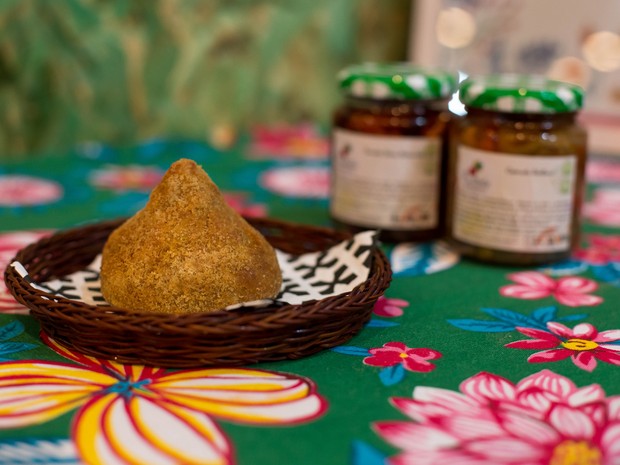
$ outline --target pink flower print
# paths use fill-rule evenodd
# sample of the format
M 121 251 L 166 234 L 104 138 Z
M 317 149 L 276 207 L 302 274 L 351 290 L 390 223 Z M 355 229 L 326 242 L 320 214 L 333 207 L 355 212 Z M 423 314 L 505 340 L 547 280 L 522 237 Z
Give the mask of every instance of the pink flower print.
M 620 340 L 620 330 L 612 330 L 600 332 L 592 325 L 588 323 L 582 323 L 575 326 L 572 330 L 562 324 L 555 322 L 550 322 L 546 324 L 550 332 L 530 328 L 516 327 L 517 331 L 531 338 L 526 340 L 515 341 L 505 346 L 510 348 L 543 350 L 530 356 L 527 362 L 534 363 L 540 363 L 560 361 L 570 357 L 577 367 L 590 372 L 596 368 L 598 360 L 614 365 L 620 366 L 620 346 L 612 343 Z
M 253 157 L 258 158 L 315 158 L 319 159 L 327 157 L 329 150 L 328 141 L 315 125 L 306 124 L 291 126 L 255 126 L 251 132 L 251 143 L 250 152 Z
M 426 348 L 409 348 L 404 343 L 398 342 L 388 342 L 380 348 L 373 348 L 368 351 L 372 355 L 363 359 L 364 364 L 372 366 L 387 367 L 401 364 L 406 370 L 417 372 L 429 372 L 435 369 L 435 365 L 427 361 L 437 359 L 443 355 L 440 352 Z
M 432 387 L 416 386 L 411 398 L 391 398 L 392 404 L 409 418 L 402 420 L 377 422 L 372 429 L 401 451 L 387 462 L 393 465 L 432 465 L 447 464 L 470 465 L 610 465 L 620 463 L 620 396 L 607 397 L 603 389 L 595 384 L 579 388 L 569 379 L 544 369 L 515 383 L 491 373 L 480 373 L 463 381 L 460 386 L 460 392 Z
M 577 250 L 575 253 L 575 257 L 592 265 L 605 265 L 611 262 L 620 262 L 620 235 L 608 236 L 597 234 L 593 234 L 588 237 L 589 245 L 587 248 Z
M 517 284 L 503 286 L 500 290 L 500 294 L 504 296 L 528 300 L 539 299 L 551 296 L 555 298 L 559 303 L 572 307 L 587 306 L 593 306 L 602 303 L 603 299 L 600 297 L 588 294 L 598 289 L 598 285 L 593 281 L 585 278 L 574 276 L 568 276 L 560 278 L 556 280 L 542 273 L 533 271 L 512 273 L 507 277 Z
M 0 207 L 34 206 L 52 203 L 62 198 L 63 194 L 63 190 L 60 184 L 49 180 L 27 176 L 15 175 L 9 175 L 5 176 L 0 176 Z
M 109 165 L 102 169 L 96 170 L 91 173 L 90 182 L 96 187 L 120 192 L 130 190 L 149 192 L 160 182 L 164 174 L 162 170 L 156 167 L 136 165 L 122 166 Z
M 261 174 L 259 180 L 259 184 L 265 189 L 282 196 L 296 198 L 324 199 L 328 197 L 329 187 L 329 173 L 327 168 L 323 167 L 286 167 L 284 168 L 274 168 L 266 171 Z
M 381 296 L 374 305 L 373 312 L 375 315 L 385 317 L 398 317 L 403 315 L 403 307 L 409 306 L 409 302 L 401 299 L 394 299 L 388 298 Z
M 620 182 L 620 163 L 600 161 L 589 161 L 586 166 L 586 177 L 589 183 L 609 183 Z
M 222 194 L 227 204 L 240 214 L 247 217 L 257 218 L 258 217 L 265 217 L 267 214 L 267 209 L 266 205 L 259 203 L 254 203 L 248 202 L 246 194 L 237 192 L 226 192 Z
M 584 205 L 583 216 L 596 224 L 614 227 L 620 226 L 620 189 L 608 188 L 599 188 L 595 193 L 592 201 Z

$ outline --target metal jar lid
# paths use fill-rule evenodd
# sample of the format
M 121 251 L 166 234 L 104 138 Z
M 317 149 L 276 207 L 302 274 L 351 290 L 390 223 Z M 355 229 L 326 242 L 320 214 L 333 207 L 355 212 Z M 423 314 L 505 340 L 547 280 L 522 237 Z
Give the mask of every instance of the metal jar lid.
M 582 108 L 584 93 L 583 89 L 573 84 L 550 80 L 540 76 L 533 76 L 510 74 L 475 77 L 470 77 L 461 84 L 459 91 L 459 97 L 462 103 L 467 107 L 511 113 L 561 113 L 574 112 Z
M 448 98 L 456 89 L 458 81 L 456 74 L 440 70 L 426 69 L 407 63 L 364 63 L 345 68 L 337 75 L 340 87 L 346 95 L 363 98 L 369 98 L 383 100 L 429 100 Z

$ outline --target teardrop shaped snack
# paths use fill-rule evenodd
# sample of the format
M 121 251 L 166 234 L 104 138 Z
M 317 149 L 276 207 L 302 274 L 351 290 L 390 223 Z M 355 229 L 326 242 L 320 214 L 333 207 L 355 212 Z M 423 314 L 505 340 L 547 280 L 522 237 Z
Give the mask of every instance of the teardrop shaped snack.
M 282 280 L 281 273 L 274 250 L 264 237 L 227 204 L 218 188 L 203 169 L 192 160 L 181 159 L 171 165 L 159 185 L 154 189 L 146 206 L 112 232 L 103 249 L 101 272 L 101 290 L 107 302 L 117 307 L 148 312 L 181 313 L 214 311 L 233 304 L 255 300 L 275 297 L 279 292 Z

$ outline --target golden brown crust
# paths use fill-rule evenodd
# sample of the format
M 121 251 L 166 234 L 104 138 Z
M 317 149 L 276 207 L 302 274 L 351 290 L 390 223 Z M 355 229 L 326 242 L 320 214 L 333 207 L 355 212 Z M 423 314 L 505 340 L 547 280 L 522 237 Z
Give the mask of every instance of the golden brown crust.
M 176 313 L 211 311 L 241 302 L 274 297 L 279 291 L 282 279 L 275 252 L 263 236 L 226 204 L 219 190 L 206 173 L 193 160 L 181 159 L 172 165 L 158 186 L 154 189 L 146 206 L 112 233 L 103 249 L 101 276 L 102 293 L 110 304 L 124 308 L 145 311 Z

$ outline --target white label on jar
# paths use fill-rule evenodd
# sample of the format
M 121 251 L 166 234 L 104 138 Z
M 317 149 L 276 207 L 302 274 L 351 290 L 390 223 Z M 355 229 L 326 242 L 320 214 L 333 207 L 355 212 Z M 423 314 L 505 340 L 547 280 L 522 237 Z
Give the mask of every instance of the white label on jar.
M 331 213 L 337 220 L 361 226 L 385 228 L 397 230 L 412 230 L 431 229 L 437 227 L 440 183 L 441 143 L 439 138 L 408 136 L 388 136 L 364 134 L 335 128 L 333 135 Z
M 485 151 L 460 145 L 457 155 L 456 182 L 453 218 L 453 234 L 456 239 L 472 245 L 513 252 L 539 253 L 565 251 L 570 247 L 572 214 L 576 179 L 576 155 L 548 156 L 527 156 Z

